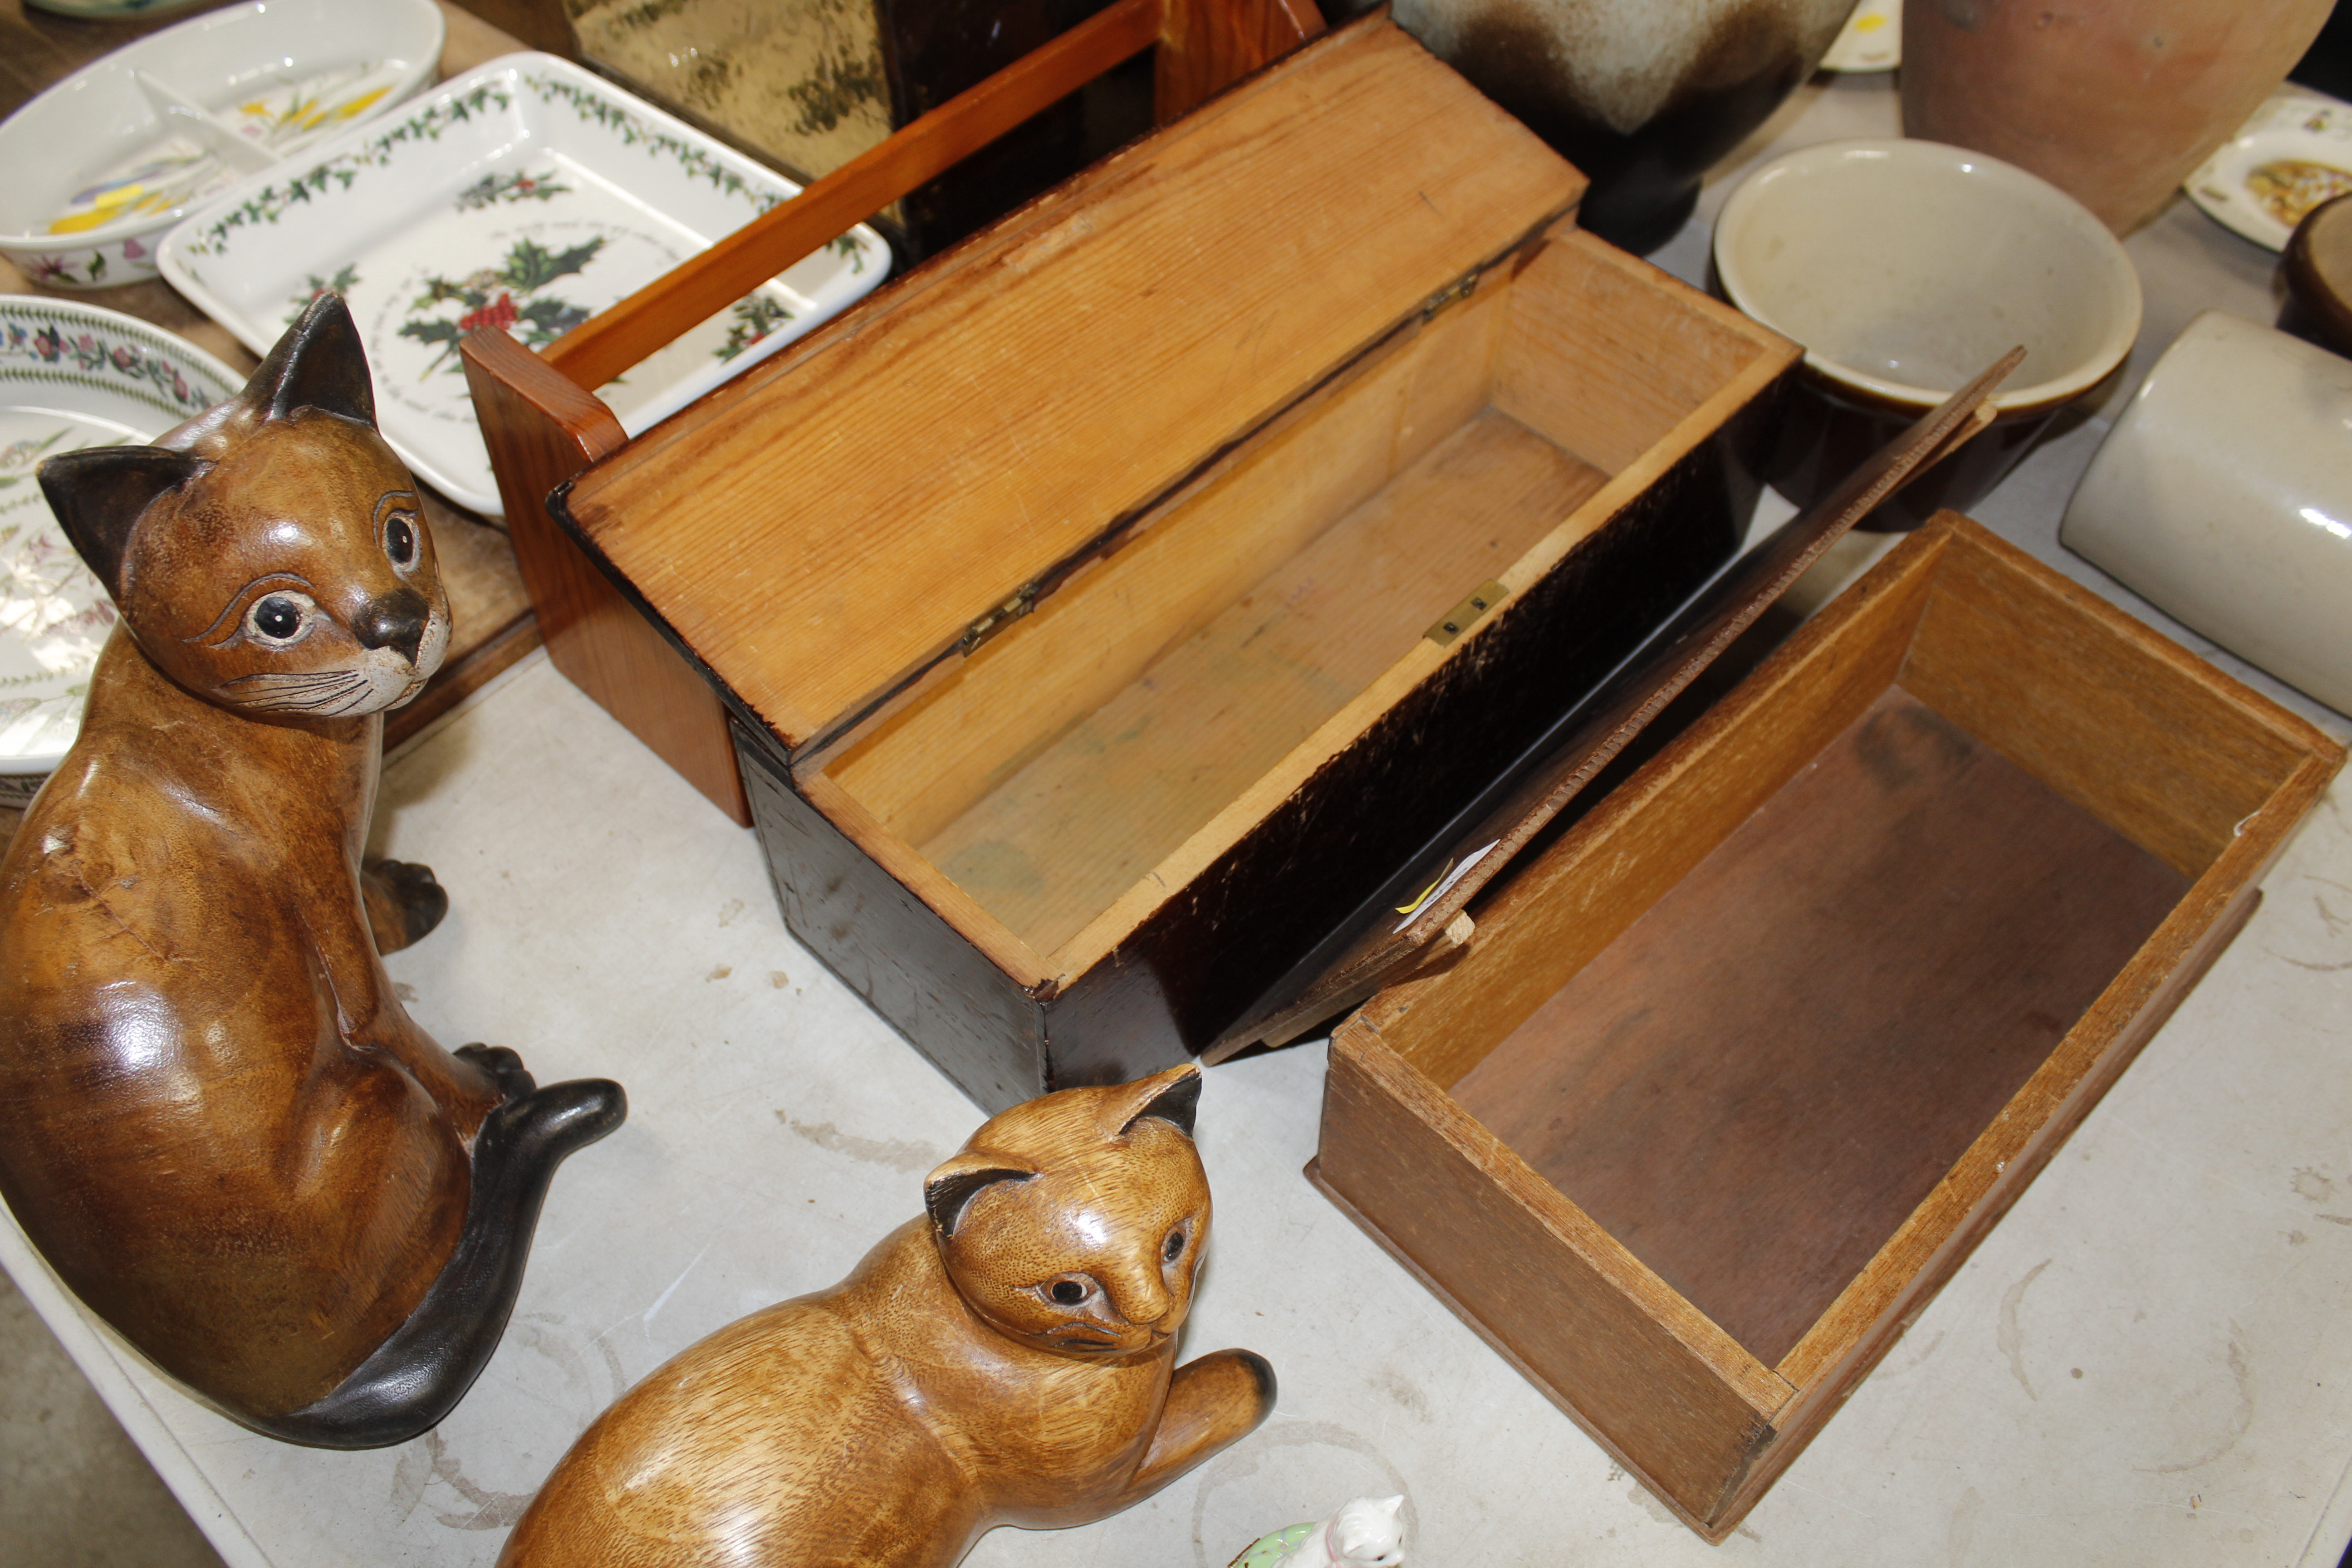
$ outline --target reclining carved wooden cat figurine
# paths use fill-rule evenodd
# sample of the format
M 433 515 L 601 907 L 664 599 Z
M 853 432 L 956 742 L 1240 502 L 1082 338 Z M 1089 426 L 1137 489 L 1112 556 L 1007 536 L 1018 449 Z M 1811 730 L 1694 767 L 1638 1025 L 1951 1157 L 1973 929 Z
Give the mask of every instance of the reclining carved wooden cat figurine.
M 370 373 L 348 311 L 328 295 L 291 328 L 239 396 L 145 447 L 90 449 L 48 459 L 39 473 L 53 510 L 121 613 L 95 669 L 79 741 L 29 810 L 0 868 L 0 1192 L 42 1255 L 79 1297 L 161 1368 L 246 1426 L 294 1442 L 348 1448 L 398 1442 L 432 1426 L 462 1396 L 502 1333 L 552 1168 L 625 1116 L 619 1086 L 594 1079 L 537 1088 L 511 1050 L 445 1051 L 405 1015 L 377 956 L 430 930 L 447 900 L 422 867 L 361 868 L 379 769 L 383 711 L 415 694 L 444 656 L 449 615 L 412 479 L 373 428 Z
M 597 1420 L 558 1466 L 509 1540 L 501 1568 L 679 1568 L 698 1564 L 950 1568 L 995 1524 L 1055 1527 L 1089 1522 L 1133 1503 L 1255 1428 L 1273 1408 L 1275 1376 L 1255 1353 L 1224 1349 L 1175 1367 L 1175 1334 L 1186 1317 L 1210 1217 L 1209 1188 L 1191 1137 L 1201 1079 L 1188 1066 L 1127 1086 L 1060 1091 L 995 1116 L 925 1183 L 926 1214 L 888 1235 L 839 1286 L 767 1309 L 707 1337 L 656 1371 Z

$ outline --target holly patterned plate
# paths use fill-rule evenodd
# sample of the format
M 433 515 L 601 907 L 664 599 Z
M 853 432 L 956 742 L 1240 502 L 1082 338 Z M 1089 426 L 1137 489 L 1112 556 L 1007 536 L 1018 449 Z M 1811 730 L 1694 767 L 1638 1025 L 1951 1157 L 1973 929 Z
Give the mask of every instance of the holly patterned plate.
M 799 190 L 753 161 L 554 56 L 524 53 L 492 61 L 383 119 L 315 146 L 307 156 L 227 190 L 167 235 L 158 254 L 166 279 L 259 353 L 320 290 L 343 293 L 368 344 L 383 433 L 421 479 L 460 504 L 494 517 L 502 512 L 456 345 L 473 325 L 491 322 L 540 347 Z M 891 257 L 882 238 L 862 224 L 600 390 L 633 436 L 861 298 L 886 276 Z
M 66 541 L 40 493 L 34 469 L 44 457 L 93 446 L 146 442 L 234 394 L 242 381 L 226 364 L 169 332 L 118 312 L 70 301 L 27 296 L 0 296 L 0 804 L 21 804 L 61 759 L 78 732 L 90 670 L 115 617 L 113 604 Z

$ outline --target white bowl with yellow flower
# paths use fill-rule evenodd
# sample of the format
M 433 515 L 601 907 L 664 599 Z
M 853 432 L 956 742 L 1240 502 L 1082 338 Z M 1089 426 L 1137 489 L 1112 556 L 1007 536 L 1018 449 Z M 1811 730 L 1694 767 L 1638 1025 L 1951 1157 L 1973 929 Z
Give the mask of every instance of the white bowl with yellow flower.
M 154 242 L 202 197 L 298 152 L 318 138 L 382 114 L 436 78 L 446 26 L 435 0 L 250 0 L 148 35 L 58 82 L 0 122 L 0 251 L 37 284 L 71 289 L 109 288 L 155 276 Z

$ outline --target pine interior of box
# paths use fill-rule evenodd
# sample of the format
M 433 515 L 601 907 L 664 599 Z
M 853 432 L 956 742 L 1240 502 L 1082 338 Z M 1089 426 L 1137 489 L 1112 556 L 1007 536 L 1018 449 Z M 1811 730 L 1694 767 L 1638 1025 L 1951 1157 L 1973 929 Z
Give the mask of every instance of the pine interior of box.
M 1473 294 L 1318 391 L 1209 474 L 1155 506 L 1114 553 L 1091 563 L 1030 615 L 822 761 L 822 771 L 876 827 L 910 846 L 1053 968 L 1075 972 L 1134 923 L 1126 895 L 1143 909 L 1287 793 L 1286 757 L 1325 755 L 1388 706 L 1398 664 L 1452 608 L 1488 582 L 1531 583 L 1622 505 L 1608 481 L 1657 445 L 1763 351 L 1585 237 L 1556 238 L 1514 278 L 1491 271 Z M 1635 341 L 1649 362 L 1637 381 L 1623 375 Z
M 2084 643 L 1977 546 L 1956 540 L 1940 563 L 1880 596 L 1812 679 L 1789 679 L 1698 766 L 1664 778 L 1633 815 L 1594 823 L 1593 852 L 1563 839 L 1556 875 L 1515 883 L 1478 914 L 1480 952 L 1381 1027 L 1384 1040 L 1765 1366 L 1783 1362 L 1993 1123 L 2303 758 L 2285 738 L 2238 710 L 2205 700 L 2159 663 Z

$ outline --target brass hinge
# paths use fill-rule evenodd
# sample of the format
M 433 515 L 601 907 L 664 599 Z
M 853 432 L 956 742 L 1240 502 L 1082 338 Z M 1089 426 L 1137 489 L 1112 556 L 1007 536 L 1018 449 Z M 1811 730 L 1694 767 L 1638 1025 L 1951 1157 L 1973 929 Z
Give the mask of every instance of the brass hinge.
M 1471 297 L 1478 284 L 1480 273 L 1473 271 L 1429 297 L 1423 306 L 1421 313 L 1423 320 L 1426 321 Z
M 1030 614 L 1034 608 L 1036 584 L 1024 584 L 1015 595 L 969 625 L 959 642 L 959 650 L 967 657 L 1019 619 Z
M 1475 624 L 1507 595 L 1504 585 L 1497 581 L 1489 581 L 1475 590 L 1426 631 L 1424 637 L 1442 647 L 1449 645 Z

